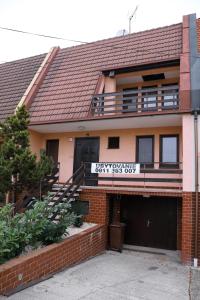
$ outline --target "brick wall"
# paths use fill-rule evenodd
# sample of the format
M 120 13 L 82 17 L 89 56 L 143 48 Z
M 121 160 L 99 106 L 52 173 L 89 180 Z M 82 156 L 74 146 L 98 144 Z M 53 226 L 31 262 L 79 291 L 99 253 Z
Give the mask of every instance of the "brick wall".
M 105 250 L 106 237 L 105 230 L 105 226 L 101 225 L 97 225 L 69 238 L 59 243 L 56 243 L 35 251 L 26 256 L 13 259 L 6 263 L 0 266 L 0 294 L 4 294 L 20 287 L 22 288 L 31 282 L 54 273 L 88 258 L 96 255 Z
M 163 191 L 155 192 L 148 192 L 132 191 L 128 191 L 125 189 L 120 191 L 116 190 L 111 188 L 111 189 L 107 190 L 101 189 L 103 188 L 97 189 L 85 189 L 81 192 L 80 197 L 80 199 L 84 200 L 89 201 L 89 213 L 85 218 L 86 222 L 91 222 L 99 224 L 106 224 L 106 226 L 109 222 L 109 201 L 110 195 L 118 194 L 129 195 L 142 195 L 146 194 L 152 196 L 160 196 L 167 197 L 165 196 L 177 197 L 181 199 L 182 194 L 175 191 L 169 192 L 161 192 Z
M 148 195 L 157 196 L 170 196 L 179 198 L 178 204 L 177 215 L 177 249 L 181 250 L 181 258 L 183 263 L 187 264 L 191 264 L 194 256 L 194 239 L 195 217 L 195 193 L 187 192 L 180 193 L 172 192 L 168 193 L 158 192 L 152 192 L 154 193 L 147 192 Z M 109 212 L 109 196 L 112 194 L 119 194 L 119 191 L 114 190 L 110 189 L 111 190 L 97 189 L 86 189 L 82 191 L 81 195 L 81 199 L 88 200 L 89 202 L 90 210 L 89 215 L 85 218 L 89 222 L 94 222 L 100 224 L 108 224 Z M 198 258 L 200 262 L 200 204 L 199 206 L 199 213 L 198 248 Z M 141 194 L 138 192 L 129 191 L 123 190 L 125 191 L 120 191 L 120 194 L 137 195 Z M 199 194 L 199 204 L 200 202 L 200 192 Z
M 86 189 L 82 191 L 80 195 L 80 199 L 89 201 L 89 214 L 85 217 L 86 222 L 90 222 L 100 224 L 108 224 L 109 212 L 109 201 L 106 193 L 105 190 L 100 190 Z
M 182 199 L 180 199 L 177 204 L 177 249 L 180 250 L 181 250 L 182 244 Z
M 194 248 L 195 228 L 195 193 L 189 192 L 183 192 L 183 197 L 182 218 L 182 248 L 181 246 L 182 261 L 187 264 L 191 264 L 192 263 L 192 259 L 194 256 Z M 199 235 L 200 233 L 200 218 L 199 220 Z M 200 238 L 199 240 L 199 244 L 198 247 L 200 251 Z M 200 252 L 199 250 L 198 257 L 200 260 Z M 200 198 L 200 193 L 199 195 L 199 200 Z

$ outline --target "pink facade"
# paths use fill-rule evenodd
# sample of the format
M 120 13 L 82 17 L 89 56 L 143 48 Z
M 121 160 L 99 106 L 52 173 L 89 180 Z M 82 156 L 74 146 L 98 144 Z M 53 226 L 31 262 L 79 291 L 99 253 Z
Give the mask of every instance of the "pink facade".
M 65 182 L 73 174 L 74 152 L 75 138 L 82 137 L 100 137 L 99 162 L 136 162 L 136 136 L 140 136 L 153 135 L 155 143 L 154 148 L 155 149 L 154 160 L 158 164 L 155 164 L 155 168 L 158 169 L 160 159 L 159 155 L 160 148 L 159 141 L 160 135 L 178 134 L 180 138 L 179 141 L 180 144 L 179 151 L 180 162 L 182 162 L 182 127 L 166 127 L 164 128 L 149 128 L 117 130 L 85 132 L 65 133 L 43 134 L 39 134 L 31 132 L 31 143 L 32 151 L 38 155 L 38 149 L 45 149 L 47 140 L 55 139 L 59 139 L 59 151 L 58 160 L 60 163 L 60 182 Z M 112 136 L 120 136 L 120 149 L 108 149 L 108 137 Z M 165 178 L 182 178 L 182 175 L 178 174 L 160 174 L 156 177 Z M 169 184 L 165 183 L 164 186 L 173 186 L 178 188 L 182 188 L 182 184 L 171 183 Z M 144 186 L 144 182 L 141 182 L 136 185 Z M 143 178 L 144 174 L 134 176 Z M 153 177 L 152 173 L 147 175 L 147 177 Z M 163 186 L 163 184 L 156 183 L 157 186 Z M 118 181 L 118 182 L 114 184 L 125 184 Z M 114 182 L 107 182 L 108 186 Z M 129 185 L 134 185 L 136 184 L 128 182 Z M 155 184 L 149 183 L 149 185 L 155 186 Z M 98 184 L 104 184 L 106 183 L 100 182 Z

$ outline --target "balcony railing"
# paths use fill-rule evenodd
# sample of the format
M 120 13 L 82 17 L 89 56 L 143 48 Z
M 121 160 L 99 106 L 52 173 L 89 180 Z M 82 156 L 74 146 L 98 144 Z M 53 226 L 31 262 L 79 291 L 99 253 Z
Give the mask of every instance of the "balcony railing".
M 180 191 L 182 188 L 182 162 L 170 163 L 152 162 L 150 167 L 150 163 L 140 163 L 140 170 L 139 174 L 130 174 L 128 171 L 126 174 L 122 174 L 116 170 L 113 174 L 109 174 L 105 172 L 98 174 L 92 173 L 91 169 L 92 163 L 90 162 L 84 162 L 85 169 L 84 176 L 84 181 L 85 185 L 90 186 L 121 186 L 138 187 L 148 189 L 154 188 L 159 189 L 175 189 Z M 116 162 L 115 164 L 136 164 L 133 162 Z M 99 164 L 110 164 L 104 162 Z
M 105 115 L 114 114 L 137 113 L 146 112 L 159 112 L 169 110 L 179 110 L 179 89 L 178 85 L 173 85 L 169 86 L 152 88 L 136 89 L 121 92 L 111 93 L 107 93 L 95 95 L 92 100 L 92 111 L 93 115 L 101 116 Z

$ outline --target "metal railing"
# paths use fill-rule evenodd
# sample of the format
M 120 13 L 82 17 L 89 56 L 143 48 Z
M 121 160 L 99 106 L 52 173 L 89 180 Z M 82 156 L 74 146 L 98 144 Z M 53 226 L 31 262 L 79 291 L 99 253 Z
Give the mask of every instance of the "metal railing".
M 136 89 L 121 92 L 111 93 L 98 94 L 93 96 L 91 106 L 92 114 L 101 116 L 102 115 L 115 114 L 130 113 L 153 112 L 157 112 L 169 110 L 179 110 L 179 85 L 171 85 L 171 86 L 151 88 L 145 88 L 134 90 Z

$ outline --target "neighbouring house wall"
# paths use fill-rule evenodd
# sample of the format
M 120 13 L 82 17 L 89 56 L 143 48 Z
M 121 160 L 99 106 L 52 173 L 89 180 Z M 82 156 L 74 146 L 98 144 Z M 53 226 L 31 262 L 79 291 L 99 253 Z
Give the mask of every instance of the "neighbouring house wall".
M 182 53 L 180 57 L 180 105 L 180 109 L 184 110 L 189 108 L 190 110 L 191 104 L 190 92 L 191 88 L 191 78 L 190 57 L 190 50 L 189 31 L 189 27 L 190 25 L 189 20 L 189 16 L 188 15 L 183 17 L 183 33 L 182 31 L 183 38 L 182 49 Z
M 182 132 L 181 127 L 168 127 L 166 128 L 148 128 L 138 129 L 116 130 L 87 132 L 65 133 L 58 133 L 42 135 L 31 135 L 31 140 L 32 148 L 34 152 L 38 152 L 40 148 L 44 147 L 47 139 L 59 139 L 59 155 L 58 160 L 61 164 L 60 169 L 60 181 L 64 182 L 71 176 L 73 172 L 74 154 L 75 138 L 80 137 L 100 137 L 99 161 L 106 162 L 121 162 L 132 162 L 136 161 L 136 135 L 154 135 L 155 143 L 155 154 L 154 161 L 159 163 L 159 135 L 166 134 L 179 134 L 180 138 L 180 151 L 179 155 L 180 157 L 180 161 L 182 161 Z M 107 149 L 108 139 L 109 136 L 120 136 L 120 149 Z
M 196 211 L 196 196 L 194 192 L 195 190 L 195 147 L 194 124 L 194 116 L 190 114 L 186 115 L 183 115 L 182 121 L 183 133 L 183 184 L 182 219 L 182 261 L 191 264 L 195 254 L 195 233 Z M 180 80 L 181 78 L 180 86 L 181 97 L 182 95 L 181 101 L 186 100 L 191 98 L 193 109 L 199 108 L 200 98 L 200 92 L 199 78 L 200 74 L 199 67 L 200 62 L 199 49 L 199 19 L 196 24 L 196 16 L 192 15 L 183 17 L 183 52 L 180 65 L 181 69 Z M 200 261 L 200 215 L 198 215 L 198 234 L 197 239 L 198 243 L 197 250 L 197 257 Z M 198 164 L 199 166 L 200 146 L 200 119 L 198 116 Z M 198 193 L 198 207 L 200 202 L 200 193 Z M 197 24 L 197 33 L 196 30 L 196 26 Z
M 183 191 L 190 192 L 195 191 L 195 163 L 194 142 L 194 118 L 192 115 L 186 114 L 188 115 L 183 115 L 182 119 L 183 143 Z
M 199 187 L 200 185 L 200 116 L 198 116 L 198 168 L 199 174 L 198 172 L 199 176 Z
M 192 258 L 194 257 L 195 223 L 196 212 L 195 185 L 195 154 L 194 131 L 194 116 L 189 114 L 183 116 L 183 184 L 182 219 L 182 261 L 188 264 L 193 263 Z M 200 260 L 200 215 L 199 213 L 198 220 L 198 251 L 197 258 Z M 198 163 L 199 165 L 200 149 L 200 117 L 198 117 Z M 198 200 L 200 204 L 200 192 L 199 192 Z M 200 183 L 200 169 L 199 171 L 199 185 Z
M 189 16 L 190 30 L 190 56 L 191 76 L 191 92 L 192 108 L 195 109 L 199 109 L 200 107 L 200 52 L 198 48 L 198 42 L 197 37 L 198 31 L 197 31 L 196 14 L 193 14 Z

